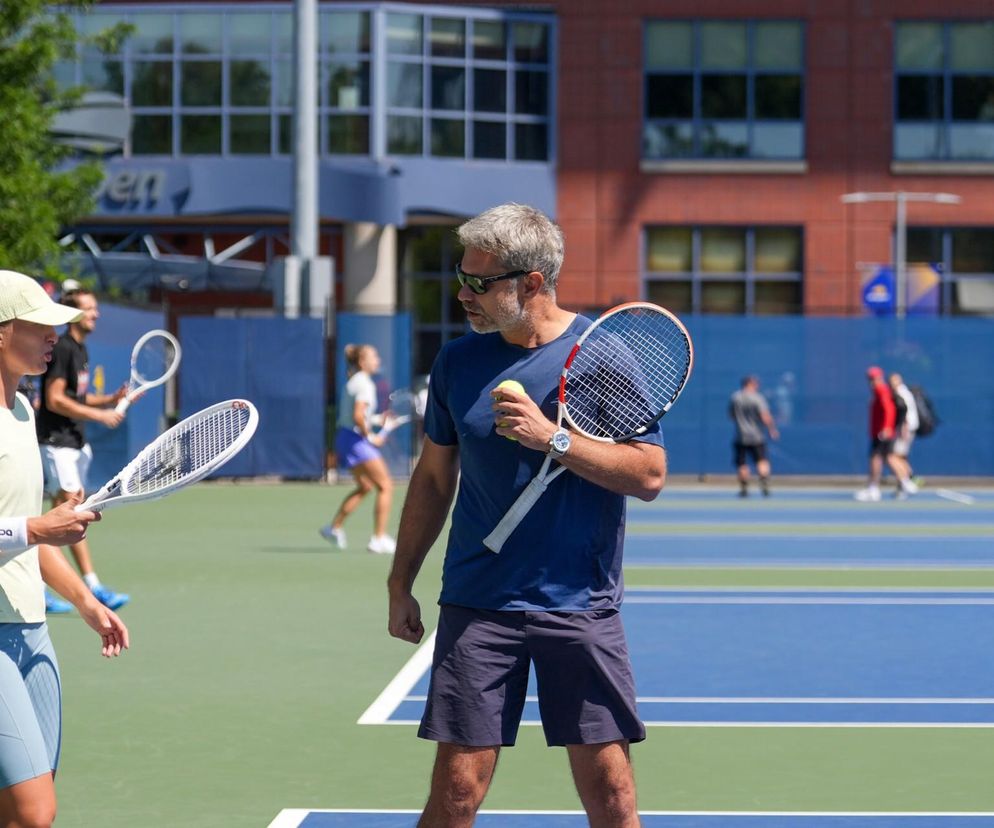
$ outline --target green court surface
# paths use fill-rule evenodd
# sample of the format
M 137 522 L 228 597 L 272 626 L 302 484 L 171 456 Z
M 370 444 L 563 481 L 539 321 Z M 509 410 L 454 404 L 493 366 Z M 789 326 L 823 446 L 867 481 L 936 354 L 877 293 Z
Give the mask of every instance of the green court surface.
M 97 637 L 74 616 L 53 617 L 50 624 L 62 667 L 66 717 L 59 787 L 59 828 L 160 826 L 264 828 L 284 808 L 418 808 L 423 804 L 434 747 L 417 739 L 412 726 L 359 726 L 356 721 L 413 654 L 414 648 L 386 635 L 385 581 L 391 559 L 364 552 L 371 517 L 368 501 L 348 524 L 351 549 L 335 551 L 316 533 L 347 488 L 314 484 L 203 484 L 160 502 L 112 511 L 89 533 L 97 567 L 105 581 L 134 598 L 122 612 L 132 634 L 132 650 L 114 662 L 101 659 Z M 991 729 L 963 727 L 817 728 L 795 727 L 658 727 L 633 751 L 643 810 L 870 811 L 994 811 L 994 741 Z M 627 570 L 632 586 L 876 587 L 994 588 L 994 567 L 930 568 L 740 567 L 640 565 Z M 486 809 L 579 809 L 562 749 L 546 749 L 539 727 L 522 728 L 517 747 L 504 751 Z M 430 555 L 416 588 L 430 630 L 436 617 L 441 545 Z M 672 516 L 681 506 L 664 492 L 658 503 Z M 395 510 L 398 514 L 404 487 L 398 487 Z

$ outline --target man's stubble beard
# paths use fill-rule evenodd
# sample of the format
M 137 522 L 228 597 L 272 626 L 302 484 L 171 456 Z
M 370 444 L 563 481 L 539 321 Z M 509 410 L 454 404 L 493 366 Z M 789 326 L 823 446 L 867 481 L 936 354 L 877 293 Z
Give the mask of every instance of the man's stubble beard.
M 498 332 L 521 327 L 527 324 L 531 314 L 528 309 L 518 301 L 515 292 L 513 303 L 498 306 L 493 316 L 489 316 L 485 319 L 480 321 L 474 321 L 470 318 L 470 326 L 473 331 L 481 334 Z

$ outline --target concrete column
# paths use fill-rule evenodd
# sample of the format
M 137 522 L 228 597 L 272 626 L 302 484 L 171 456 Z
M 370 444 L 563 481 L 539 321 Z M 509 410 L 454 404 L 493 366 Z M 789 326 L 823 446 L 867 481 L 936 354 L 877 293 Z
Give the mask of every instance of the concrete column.
M 345 310 L 371 314 L 390 314 L 397 310 L 397 229 L 391 225 L 382 226 L 374 223 L 357 222 L 346 224 L 344 230 L 344 260 L 343 277 Z

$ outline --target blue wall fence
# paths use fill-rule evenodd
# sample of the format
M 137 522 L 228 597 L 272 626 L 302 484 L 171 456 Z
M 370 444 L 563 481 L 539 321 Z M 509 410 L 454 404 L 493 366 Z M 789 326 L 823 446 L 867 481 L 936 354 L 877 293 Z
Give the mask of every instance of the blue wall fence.
M 663 422 L 672 473 L 696 474 L 731 473 L 732 428 L 727 413 L 728 399 L 745 374 L 757 374 L 781 430 L 781 441 L 770 445 L 774 474 L 863 474 L 867 468 L 869 387 L 864 371 L 872 364 L 902 375 L 908 385 L 922 384 L 933 401 L 942 422 L 933 434 L 916 442 L 911 455 L 916 474 L 994 475 L 994 320 L 974 318 L 834 318 L 690 316 L 684 319 L 695 343 L 695 369 L 684 394 Z
M 218 473 L 226 477 L 276 475 L 291 478 L 319 478 L 324 474 L 325 412 L 325 340 L 322 320 L 310 319 L 259 318 L 223 318 L 192 316 L 180 318 L 179 337 L 184 354 L 180 372 L 180 414 L 184 417 L 216 402 L 239 397 L 253 401 L 259 412 L 259 426 L 253 441 Z
M 925 475 L 994 476 L 994 319 L 911 318 L 904 320 L 873 318 L 723 317 L 703 316 L 684 319 L 696 344 L 695 369 L 684 395 L 662 422 L 673 474 L 730 474 L 732 430 L 727 414 L 728 399 L 746 373 L 757 374 L 781 430 L 781 441 L 770 445 L 775 474 L 854 475 L 866 473 L 869 390 L 864 371 L 870 364 L 901 373 L 908 384 L 921 384 L 932 398 L 942 421 L 934 434 L 915 443 L 913 459 L 916 472 Z M 324 475 L 326 440 L 334 435 L 327 399 L 326 345 L 321 321 L 308 319 L 183 317 L 178 329 L 185 356 L 179 373 L 180 415 L 187 415 L 211 403 L 237 396 L 250 398 L 260 410 L 260 428 L 251 445 L 222 471 L 225 476 L 275 475 L 316 480 Z M 335 384 L 331 394 L 333 406 L 346 377 L 342 348 L 348 342 L 376 344 L 384 360 L 379 384 L 383 406 L 390 391 L 410 386 L 411 316 L 338 315 Z M 161 388 L 135 405 L 122 428 L 111 431 L 95 425 L 87 429 L 96 454 L 89 486 L 101 485 L 162 429 L 164 422 Z M 162 315 L 103 305 L 101 321 L 89 344 L 94 373 L 99 365 L 108 391 L 127 380 L 131 344 L 146 330 L 163 326 Z M 385 452 L 394 474 L 407 474 L 418 437 L 417 427 L 406 426 L 393 434 Z

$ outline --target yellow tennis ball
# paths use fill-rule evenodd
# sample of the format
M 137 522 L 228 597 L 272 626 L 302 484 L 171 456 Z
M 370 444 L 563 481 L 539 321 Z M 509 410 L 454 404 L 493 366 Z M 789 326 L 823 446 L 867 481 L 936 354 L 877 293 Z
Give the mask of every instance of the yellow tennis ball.
M 526 395 L 526 391 L 521 383 L 515 380 L 507 379 L 498 384 L 497 389 L 504 388 L 508 388 L 513 391 L 521 394 Z M 507 438 L 516 442 L 518 438 L 512 435 L 507 435 Z M 496 398 L 499 402 L 501 398 L 499 393 Z M 502 421 L 501 426 L 505 425 Z
M 521 383 L 515 380 L 507 379 L 498 384 L 497 388 L 508 388 L 514 392 L 526 395 L 525 389 Z

